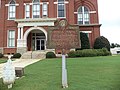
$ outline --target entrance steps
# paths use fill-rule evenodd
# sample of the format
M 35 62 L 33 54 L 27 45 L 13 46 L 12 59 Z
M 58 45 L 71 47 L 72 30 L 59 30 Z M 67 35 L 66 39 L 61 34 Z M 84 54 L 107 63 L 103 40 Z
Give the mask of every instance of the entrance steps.
M 21 59 L 45 59 L 46 57 L 46 52 L 44 51 L 29 51 L 25 53 L 21 56 L 20 60 Z

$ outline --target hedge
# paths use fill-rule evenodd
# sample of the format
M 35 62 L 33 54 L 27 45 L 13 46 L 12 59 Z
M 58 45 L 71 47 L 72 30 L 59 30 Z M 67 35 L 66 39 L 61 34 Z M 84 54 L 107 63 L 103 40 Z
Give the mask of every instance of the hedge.
M 56 58 L 56 56 L 54 52 L 47 52 L 46 54 L 46 58 Z
M 0 58 L 4 57 L 3 56 L 2 52 L 1 54 L 0 52 Z
M 107 56 L 112 54 L 105 48 L 101 49 L 87 49 L 75 51 L 71 51 L 68 53 L 68 57 L 74 58 L 75 57 L 88 57 L 101 56 Z
M 16 53 L 11 57 L 14 58 L 20 58 L 21 56 L 21 54 L 20 53 Z

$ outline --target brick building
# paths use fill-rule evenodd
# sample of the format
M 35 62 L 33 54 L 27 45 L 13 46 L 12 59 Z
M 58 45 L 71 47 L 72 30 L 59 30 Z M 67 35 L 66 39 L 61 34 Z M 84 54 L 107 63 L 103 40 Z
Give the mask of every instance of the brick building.
M 12 54 L 17 52 L 22 53 L 27 52 L 25 51 L 47 50 L 46 46 L 47 38 L 48 27 L 50 26 L 54 26 L 56 21 L 59 19 L 64 18 L 66 18 L 69 24 L 74 25 L 79 25 L 80 31 L 81 32 L 83 32 L 87 34 L 89 38 L 91 47 L 93 47 L 94 40 L 99 36 L 100 36 L 100 27 L 98 15 L 98 7 L 97 0 L 1 0 L 0 13 L 0 53 L 8 54 Z

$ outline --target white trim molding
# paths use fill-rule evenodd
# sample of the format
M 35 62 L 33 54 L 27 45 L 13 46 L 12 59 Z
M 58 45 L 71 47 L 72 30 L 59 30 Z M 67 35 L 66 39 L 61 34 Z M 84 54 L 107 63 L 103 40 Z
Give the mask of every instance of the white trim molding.
M 79 32 L 88 33 L 92 33 L 92 31 L 81 31 Z
M 89 13 L 94 14 L 92 13 L 96 13 L 96 11 L 89 11 Z
M 74 12 L 74 14 L 78 14 L 78 12 Z
M 5 6 L 9 6 L 11 4 L 5 4 Z M 15 6 L 19 6 L 19 4 L 15 4 Z
M 33 19 L 29 18 L 31 19 L 17 19 L 14 21 L 18 23 L 18 27 L 31 26 L 54 26 L 54 22 L 58 19 L 56 18 L 39 18 L 35 19 L 37 18 Z
M 42 6 L 43 4 L 44 3 L 49 4 L 49 2 L 41 2 Z
M 64 4 L 68 4 L 69 2 L 68 1 L 64 1 Z M 58 4 L 58 0 L 57 2 L 54 2 L 54 4 Z

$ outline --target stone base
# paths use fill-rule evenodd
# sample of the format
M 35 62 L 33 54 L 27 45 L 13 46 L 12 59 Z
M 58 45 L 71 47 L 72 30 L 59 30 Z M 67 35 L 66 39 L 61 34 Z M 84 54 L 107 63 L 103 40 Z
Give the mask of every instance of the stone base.
M 55 49 L 47 49 L 45 50 L 46 54 L 48 52 L 54 52 L 55 54 Z
M 22 67 L 15 67 L 16 78 L 17 77 L 22 77 L 24 74 L 24 68 Z
M 27 52 L 27 48 L 25 47 L 18 47 L 17 49 L 17 53 L 23 54 L 23 53 Z
M 3 53 L 3 49 L 4 48 L 0 47 L 0 53 L 4 54 Z

